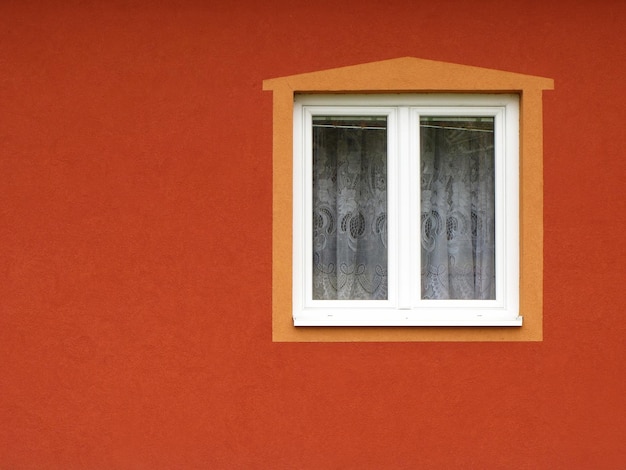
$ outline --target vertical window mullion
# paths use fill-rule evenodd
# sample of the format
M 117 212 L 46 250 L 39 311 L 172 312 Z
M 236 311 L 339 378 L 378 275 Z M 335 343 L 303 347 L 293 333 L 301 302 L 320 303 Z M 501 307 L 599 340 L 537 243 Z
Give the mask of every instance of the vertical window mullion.
M 408 107 L 399 107 L 398 112 L 398 157 L 399 162 L 397 176 L 399 193 L 398 202 L 398 283 L 399 290 L 398 309 L 411 309 L 412 280 L 411 271 L 412 260 L 411 235 L 411 198 L 405 196 L 411 192 L 410 149 L 410 123 Z

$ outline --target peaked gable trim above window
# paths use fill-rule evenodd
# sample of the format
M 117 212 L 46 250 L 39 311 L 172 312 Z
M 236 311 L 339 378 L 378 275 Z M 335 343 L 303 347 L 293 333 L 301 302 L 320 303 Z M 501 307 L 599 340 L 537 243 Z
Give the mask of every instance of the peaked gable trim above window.
M 553 89 L 554 85 L 552 79 L 479 67 L 407 57 L 375 62 L 264 80 L 262 89 L 276 91 L 282 89 L 290 89 L 297 92 L 312 92 L 316 91 L 337 92 L 361 92 L 366 91 L 395 92 L 422 92 L 429 91 L 444 92 L 449 91 L 464 92 L 509 92 Z
M 263 81 L 263 89 L 273 91 L 273 277 L 272 281 L 273 341 L 541 341 L 543 316 L 543 188 L 542 93 L 555 87 L 552 79 L 478 67 L 407 57 L 271 79 Z M 478 327 L 294 327 L 292 319 L 293 173 L 293 120 L 294 96 L 299 93 L 397 93 L 515 93 L 520 97 L 520 312 L 524 317 L 524 325 L 519 328 Z

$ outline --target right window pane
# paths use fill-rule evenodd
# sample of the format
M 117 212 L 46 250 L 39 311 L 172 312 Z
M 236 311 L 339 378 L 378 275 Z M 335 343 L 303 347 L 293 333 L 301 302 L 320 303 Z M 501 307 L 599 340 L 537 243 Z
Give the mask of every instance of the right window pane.
M 466 299 L 487 300 L 496 299 L 495 246 L 495 220 L 494 117 L 452 117 L 422 116 L 420 120 L 421 234 L 421 299 Z

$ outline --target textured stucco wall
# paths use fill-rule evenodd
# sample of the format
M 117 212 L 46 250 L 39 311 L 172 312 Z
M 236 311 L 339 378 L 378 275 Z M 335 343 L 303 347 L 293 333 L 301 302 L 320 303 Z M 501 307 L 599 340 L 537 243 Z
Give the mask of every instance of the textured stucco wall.
M 625 3 L 614 1 L 543 2 L 395 1 L 237 2 L 197 1 L 161 2 L 57 2 L 43 1 L 0 1 L 0 469 L 345 468 L 620 468 L 626 464 L 624 445 L 624 282 L 626 212 L 624 147 Z M 535 343 L 429 343 L 283 344 L 271 342 L 271 209 L 272 95 L 261 88 L 263 79 L 405 56 L 419 57 L 553 78 L 557 88 L 544 94 L 544 341 Z

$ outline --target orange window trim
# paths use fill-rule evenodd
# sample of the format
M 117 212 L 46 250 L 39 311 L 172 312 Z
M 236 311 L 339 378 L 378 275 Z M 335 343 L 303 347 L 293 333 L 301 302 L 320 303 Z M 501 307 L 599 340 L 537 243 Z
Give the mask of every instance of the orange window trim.
M 265 80 L 262 89 L 273 91 L 273 187 L 272 322 L 273 342 L 421 341 L 541 341 L 543 337 L 543 194 L 542 93 L 555 87 L 552 79 L 457 64 L 407 57 Z M 294 327 L 292 319 L 292 199 L 293 106 L 295 93 L 358 93 L 388 93 L 393 92 L 420 93 L 428 92 L 503 93 L 517 93 L 520 98 L 520 312 L 524 319 L 522 327 Z

